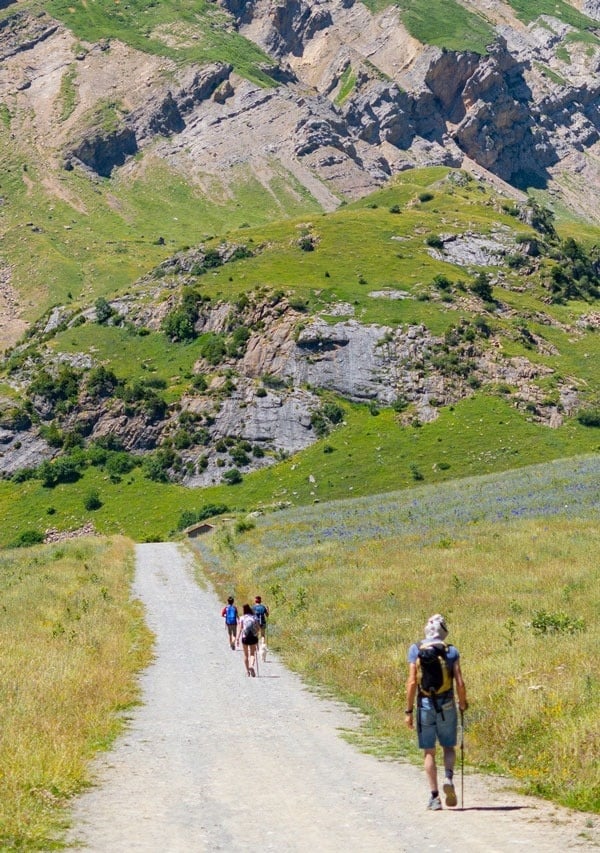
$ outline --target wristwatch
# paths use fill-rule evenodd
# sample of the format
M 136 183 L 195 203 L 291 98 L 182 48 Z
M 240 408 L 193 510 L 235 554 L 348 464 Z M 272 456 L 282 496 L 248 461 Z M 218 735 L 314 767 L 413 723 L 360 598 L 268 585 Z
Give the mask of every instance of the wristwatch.
M 406 711 L 405 709 L 405 714 L 407 714 L 409 715 L 413 713 L 413 709 L 407 709 Z

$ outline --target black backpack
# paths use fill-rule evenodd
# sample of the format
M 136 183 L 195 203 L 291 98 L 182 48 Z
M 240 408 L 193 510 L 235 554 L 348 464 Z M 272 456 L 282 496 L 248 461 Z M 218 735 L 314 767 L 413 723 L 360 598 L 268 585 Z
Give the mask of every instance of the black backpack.
M 417 668 L 417 682 L 420 695 L 432 698 L 452 690 L 452 673 L 447 661 L 448 647 L 444 642 L 438 641 L 434 643 L 427 642 L 419 644 L 416 664 Z

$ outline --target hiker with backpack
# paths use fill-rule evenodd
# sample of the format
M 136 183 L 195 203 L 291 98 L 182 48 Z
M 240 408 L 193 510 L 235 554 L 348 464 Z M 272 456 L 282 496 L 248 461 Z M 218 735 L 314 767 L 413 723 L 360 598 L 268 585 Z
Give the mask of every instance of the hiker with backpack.
M 259 623 L 249 604 L 244 604 L 242 610 L 243 611 L 238 623 L 237 642 L 238 647 L 241 642 L 244 653 L 244 663 L 247 675 L 255 678 L 256 672 L 256 666 L 259 635 Z
M 407 691 L 405 723 L 409 728 L 414 729 L 413 704 L 417 698 L 416 712 L 418 745 L 424 752 L 424 767 L 431 793 L 427 808 L 431 810 L 441 810 L 442 806 L 438 785 L 438 776 L 436 762 L 436 740 L 442 746 L 445 774 L 443 786 L 446 806 L 451 807 L 458 805 L 453 781 L 457 739 L 458 718 L 454 692 L 455 685 L 461 715 L 468 707 L 465 685 L 459 661 L 459 653 L 455 646 L 445 643 L 448 632 L 447 623 L 442 615 L 434 614 L 425 625 L 425 640 L 411 645 L 408 652 L 409 674 L 406 685 Z
M 257 595 L 255 598 L 255 602 L 253 608 L 253 614 L 257 617 L 259 624 L 259 635 L 261 639 L 266 640 L 266 633 L 267 619 L 269 615 L 269 608 L 264 604 L 262 602 L 261 596 Z
M 235 651 L 236 642 L 238 619 L 238 610 L 234 603 L 234 599 L 231 595 L 227 600 L 227 605 L 222 609 L 221 614 L 225 621 L 229 644 L 231 649 Z

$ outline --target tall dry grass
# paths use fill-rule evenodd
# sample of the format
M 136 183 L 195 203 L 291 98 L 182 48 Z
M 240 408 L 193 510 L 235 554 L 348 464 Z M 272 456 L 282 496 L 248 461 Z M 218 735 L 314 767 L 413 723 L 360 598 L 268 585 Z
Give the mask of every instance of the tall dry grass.
M 239 600 L 260 591 L 272 608 L 270 644 L 312 683 L 327 687 L 368 714 L 365 740 L 386 752 L 417 755 L 413 736 L 403 728 L 407 647 L 421 637 L 427 616 L 438 611 L 446 614 L 451 632 L 449 638 L 460 650 L 471 706 L 467 714 L 466 756 L 474 766 L 511 774 L 523 788 L 580 809 L 600 812 L 600 661 L 600 592 L 598 560 L 600 529 L 589 522 L 553 519 L 473 525 L 451 538 L 442 537 L 434 544 L 423 544 L 422 537 L 380 535 L 361 542 L 344 541 L 285 547 L 285 535 L 279 535 L 275 550 L 259 526 L 233 539 L 230 531 L 214 538 L 211 555 L 205 546 L 203 563 L 223 593 L 233 588 Z M 294 543 L 294 522 L 290 515 L 288 542 Z
M 104 540 L 90 539 L 56 545 L 0 553 L 0 646 L 0 848 L 5 849 L 51 849 L 59 845 L 60 830 L 64 827 L 64 807 L 70 797 L 89 781 L 87 764 L 94 753 L 110 743 L 122 726 L 122 712 L 134 703 L 138 695 L 135 673 L 149 660 L 150 640 L 139 605 L 130 599 L 133 558 L 132 544 L 126 539 Z

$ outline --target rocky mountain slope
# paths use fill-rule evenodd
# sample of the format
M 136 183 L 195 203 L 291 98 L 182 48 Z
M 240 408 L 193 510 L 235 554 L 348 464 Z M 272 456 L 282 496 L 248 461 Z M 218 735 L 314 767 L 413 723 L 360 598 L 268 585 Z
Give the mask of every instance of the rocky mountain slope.
M 0 102 L 8 177 L 3 203 L 13 220 L 0 249 L 1 321 L 5 343 L 13 342 L 36 313 L 35 290 L 26 315 L 23 309 L 31 258 L 25 233 L 49 230 L 60 208 L 75 217 L 50 235 L 59 254 L 70 255 L 69 231 L 90 215 L 91 192 L 129 225 L 132 215 L 119 194 L 126 185 L 132 193 L 163 166 L 202 197 L 235 211 L 241 174 L 249 177 L 282 205 L 276 187 L 284 184 L 288 198 L 330 212 L 381 187 L 413 166 L 461 166 L 459 183 L 473 175 L 500 194 L 486 203 L 509 210 L 529 227 L 525 190 L 544 190 L 547 199 L 599 224 L 600 162 L 600 6 L 591 0 L 578 8 L 565 4 L 560 17 L 537 13 L 528 18 L 508 3 L 465 2 L 459 9 L 481 25 L 478 44 L 447 48 L 440 33 L 428 43 L 417 38 L 400 7 L 386 6 L 376 11 L 352 0 L 324 0 L 318 3 L 226 0 L 191 17 L 111 30 L 92 40 L 73 9 L 24 1 L 5 4 L 0 16 Z M 339 418 L 334 404 L 323 406 L 323 390 L 351 400 L 408 410 L 407 418 L 422 422 L 483 386 L 511 385 L 515 404 L 541 423 L 557 426 L 581 406 L 581 384 L 572 373 L 556 380 L 549 395 L 543 380 L 554 372 L 542 358 L 556 355 L 556 346 L 532 330 L 519 333 L 541 358 L 508 357 L 484 318 L 486 297 L 453 287 L 452 301 L 464 314 L 450 337 L 433 332 L 426 323 L 364 323 L 351 304 L 338 299 L 320 314 L 294 304 L 293 291 L 252 293 L 240 307 L 235 298 L 196 299 L 191 325 L 196 339 L 213 335 L 225 349 L 216 362 L 204 352 L 194 365 L 193 375 L 207 377 L 208 387 L 182 392 L 175 406 L 145 387 L 130 388 L 90 351 L 70 355 L 44 350 L 44 368 L 25 343 L 12 352 L 4 404 L 1 468 L 7 475 L 53 457 L 71 441 L 118 439 L 119 447 L 139 453 L 164 449 L 163 468 L 192 486 L 215 482 L 223 474 L 223 453 L 237 447 L 240 466 L 260 467 L 310 444 Z M 205 244 L 164 261 L 157 286 L 155 273 L 135 284 L 135 297 L 112 291 L 104 278 L 102 307 L 96 300 L 102 260 L 86 278 L 72 273 L 71 306 L 61 302 L 34 327 L 35 344 L 79 323 L 126 324 L 146 334 L 164 335 L 164 320 L 179 309 L 183 292 L 214 250 Z M 443 218 L 428 255 L 474 278 L 489 271 L 494 283 L 518 291 L 517 281 L 503 281 L 500 271 L 510 257 L 517 275 L 532 274 L 539 286 L 538 239 L 499 227 L 450 228 Z M 598 326 L 593 309 L 562 320 L 545 312 L 537 294 L 536 320 L 577 336 Z M 596 299 L 597 257 L 586 257 L 585 298 Z M 217 249 L 219 267 L 235 259 L 240 246 L 223 240 Z M 203 56 L 191 53 L 217 33 L 224 46 Z M 403 287 L 392 285 L 373 298 L 405 299 Z M 559 267 L 566 254 L 554 242 L 543 250 Z M 498 298 L 494 316 L 522 317 Z M 41 197 L 49 212 L 44 229 L 38 225 Z M 47 285 L 46 304 L 53 304 L 51 285 Z M 447 5 L 448 21 L 459 6 Z M 240 60 L 241 44 L 252 59 Z

